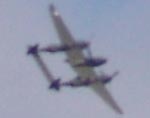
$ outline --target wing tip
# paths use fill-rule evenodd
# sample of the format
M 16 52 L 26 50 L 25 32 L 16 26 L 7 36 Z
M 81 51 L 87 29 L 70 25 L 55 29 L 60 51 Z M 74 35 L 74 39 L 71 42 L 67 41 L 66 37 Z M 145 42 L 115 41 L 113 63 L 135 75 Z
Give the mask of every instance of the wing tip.
M 124 113 L 121 109 L 118 109 L 118 113 L 121 115 L 125 114 Z
M 59 16 L 59 13 L 56 9 L 55 5 L 52 3 L 51 2 L 49 9 L 52 14 L 56 16 Z
M 50 7 L 50 11 L 55 11 L 55 7 L 53 3 L 51 3 L 49 9 Z
M 123 115 L 124 113 L 122 109 L 118 106 L 114 106 L 114 108 L 118 114 Z

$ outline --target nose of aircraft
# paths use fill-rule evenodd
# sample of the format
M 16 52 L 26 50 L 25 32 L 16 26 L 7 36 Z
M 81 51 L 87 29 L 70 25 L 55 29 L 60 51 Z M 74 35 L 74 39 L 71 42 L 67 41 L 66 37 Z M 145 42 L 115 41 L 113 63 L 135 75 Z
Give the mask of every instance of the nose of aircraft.
M 105 64 L 107 61 L 108 60 L 104 58 L 100 58 L 99 61 L 102 63 L 100 64 Z
M 119 71 L 117 71 L 113 73 L 112 76 L 113 77 L 117 76 L 119 73 Z

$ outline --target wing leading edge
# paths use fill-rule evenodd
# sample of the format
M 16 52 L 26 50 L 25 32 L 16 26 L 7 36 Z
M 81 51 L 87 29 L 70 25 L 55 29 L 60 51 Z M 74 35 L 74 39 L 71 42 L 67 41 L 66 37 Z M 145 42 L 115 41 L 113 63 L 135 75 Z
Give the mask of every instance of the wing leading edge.
M 75 42 L 75 40 L 64 23 L 60 15 L 53 5 L 51 3 L 50 8 L 50 12 L 54 23 L 54 27 L 55 26 L 58 33 L 58 36 L 62 44 L 71 44 Z M 103 100 L 118 113 L 121 114 L 123 113 L 121 109 L 117 104 L 105 86 L 101 83 L 97 83 L 92 85 L 92 89 L 99 95 L 100 95 Z M 73 49 L 71 50 L 66 52 L 67 55 L 69 60 L 70 60 L 71 65 L 75 64 L 77 62 L 84 59 L 84 55 L 81 50 L 77 49 Z M 97 76 L 95 72 L 92 68 L 88 67 L 74 67 L 72 66 L 72 68 L 76 71 L 78 75 L 82 77 L 82 78 L 95 77 Z

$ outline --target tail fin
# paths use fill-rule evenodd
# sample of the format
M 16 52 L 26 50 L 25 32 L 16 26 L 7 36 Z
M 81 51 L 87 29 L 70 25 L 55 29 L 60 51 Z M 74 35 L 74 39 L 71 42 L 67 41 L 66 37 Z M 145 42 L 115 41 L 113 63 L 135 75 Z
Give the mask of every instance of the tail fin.
M 49 88 L 52 89 L 54 89 L 58 91 L 59 89 L 60 91 L 60 79 L 57 79 L 53 81 L 52 82 Z
M 37 44 L 36 44 L 32 46 L 29 46 L 27 53 L 28 55 L 31 54 L 36 55 L 38 53 L 38 49 L 39 45 Z

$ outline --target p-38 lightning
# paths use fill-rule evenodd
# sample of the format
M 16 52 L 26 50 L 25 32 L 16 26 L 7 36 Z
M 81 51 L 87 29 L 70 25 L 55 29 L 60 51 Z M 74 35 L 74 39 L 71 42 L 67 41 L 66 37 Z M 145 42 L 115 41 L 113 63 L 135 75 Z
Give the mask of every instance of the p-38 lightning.
M 64 23 L 59 13 L 54 6 L 55 5 L 50 4 L 50 10 L 51 16 L 53 20 L 54 25 L 56 28 L 57 33 L 61 43 L 60 45 L 52 45 L 45 47 L 41 48 L 40 49 L 38 44 L 29 47 L 27 53 L 28 55 L 32 55 L 34 59 L 35 59 L 42 71 L 46 77 L 50 84 L 49 88 L 52 89 L 57 90 L 57 91 L 61 89 L 61 87 L 72 87 L 72 88 L 88 86 L 92 88 L 98 95 L 100 95 L 103 100 L 112 108 L 118 113 L 121 114 L 123 113 L 121 109 L 117 104 L 105 86 L 108 83 L 116 76 L 118 75 L 118 72 L 115 72 L 111 75 L 103 74 L 99 75 L 98 76 L 94 70 L 94 67 L 102 66 L 102 65 L 106 64 L 107 61 L 108 60 L 102 57 L 93 57 L 90 53 L 89 57 L 85 56 L 83 52 L 83 50 L 85 50 L 89 48 L 89 42 L 81 41 L 76 41 Z M 64 82 L 59 78 L 55 78 L 52 73 L 48 69 L 41 56 L 40 53 L 50 53 L 52 54 L 62 52 L 66 53 L 67 57 L 66 61 L 73 69 L 77 74 L 77 78 L 76 76 L 73 80 L 71 80 Z

